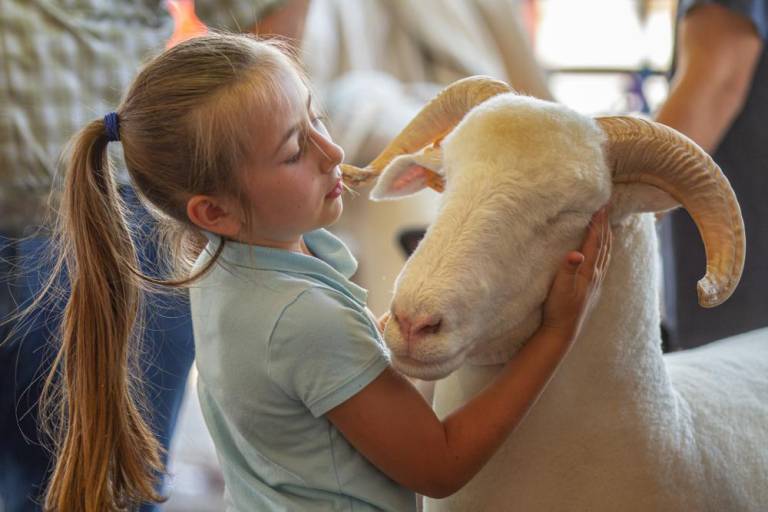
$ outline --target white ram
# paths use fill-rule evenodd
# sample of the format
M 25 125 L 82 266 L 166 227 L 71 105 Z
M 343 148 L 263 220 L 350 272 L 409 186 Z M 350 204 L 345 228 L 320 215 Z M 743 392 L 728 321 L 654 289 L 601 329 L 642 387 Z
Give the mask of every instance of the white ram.
M 438 379 L 434 405 L 441 416 L 458 407 L 486 385 L 540 324 L 540 310 L 553 275 L 566 252 L 579 246 L 591 215 L 610 198 L 614 238 L 612 258 L 599 300 L 573 347 L 533 409 L 488 464 L 464 489 L 444 500 L 426 502 L 426 510 L 497 511 L 768 511 L 768 330 L 759 331 L 690 351 L 663 356 L 660 348 L 656 240 L 653 213 L 683 204 L 697 223 L 707 252 L 707 275 L 699 284 L 700 304 L 711 307 L 727 299 L 738 282 L 743 264 L 744 238 L 740 210 L 728 182 L 711 159 L 685 136 L 655 123 L 623 117 L 590 119 L 559 105 L 513 94 L 504 83 L 476 77 L 455 83 L 430 103 L 373 163 L 363 170 L 344 167 L 350 184 L 382 173 L 371 197 L 386 198 L 412 193 L 426 186 L 445 190 L 439 216 L 398 278 L 385 338 L 397 369 L 416 378 Z

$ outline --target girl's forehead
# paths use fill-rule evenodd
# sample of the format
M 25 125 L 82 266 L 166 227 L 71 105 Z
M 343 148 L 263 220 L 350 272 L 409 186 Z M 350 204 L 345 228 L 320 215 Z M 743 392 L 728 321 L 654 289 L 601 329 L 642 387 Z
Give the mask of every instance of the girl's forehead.
M 263 98 L 262 108 L 257 108 L 252 117 L 254 132 L 261 135 L 257 139 L 261 142 L 255 146 L 256 156 L 259 160 L 269 160 L 288 132 L 296 126 L 304 122 L 307 117 L 307 110 L 310 99 L 310 93 L 306 85 L 295 71 L 290 70 L 282 73 L 273 79 L 268 98 Z
M 283 114 L 288 114 L 290 110 L 295 114 L 305 112 L 309 94 L 308 88 L 295 71 L 291 70 L 286 70 L 277 77 L 275 85 L 276 86 L 274 107 L 283 111 Z

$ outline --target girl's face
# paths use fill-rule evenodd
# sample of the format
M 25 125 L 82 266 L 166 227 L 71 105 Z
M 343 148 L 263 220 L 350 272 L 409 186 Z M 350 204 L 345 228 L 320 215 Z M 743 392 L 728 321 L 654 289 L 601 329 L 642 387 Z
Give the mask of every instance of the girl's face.
M 313 109 L 311 96 L 295 72 L 286 72 L 281 81 L 284 98 L 277 100 L 273 109 L 255 120 L 255 133 L 264 134 L 254 152 L 253 160 L 244 170 L 244 197 L 250 208 L 247 221 L 240 237 L 242 241 L 255 244 L 293 249 L 297 248 L 302 234 L 335 223 L 342 211 L 342 185 L 339 165 L 344 155 L 342 149 L 332 141 L 325 127 Z

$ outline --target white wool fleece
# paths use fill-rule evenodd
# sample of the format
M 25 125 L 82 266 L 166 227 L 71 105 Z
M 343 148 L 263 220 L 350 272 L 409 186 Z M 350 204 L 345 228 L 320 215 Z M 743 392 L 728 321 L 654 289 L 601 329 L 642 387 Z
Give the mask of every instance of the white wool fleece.
M 435 408 L 442 417 L 458 407 L 488 384 L 538 326 L 551 279 L 568 250 L 580 247 L 590 215 L 611 197 L 614 240 L 612 259 L 597 303 L 576 342 L 538 402 L 489 463 L 464 489 L 444 500 L 427 500 L 426 511 L 522 510 L 527 511 L 766 511 L 768 502 L 768 329 L 695 350 L 663 357 L 660 349 L 657 250 L 653 215 L 641 213 L 666 209 L 676 204 L 665 193 L 645 185 L 612 186 L 602 147 L 605 138 L 595 122 L 562 106 L 513 95 L 500 95 L 472 110 L 445 140 L 442 165 L 447 184 L 439 216 L 397 280 L 392 310 L 416 319 L 422 314 L 441 317 L 440 330 L 417 343 L 410 352 L 423 364 L 397 360 L 406 345 L 395 321 L 388 324 L 384 336 L 393 353 L 393 365 L 411 376 L 442 379 L 435 388 Z M 393 185 L 404 167 L 386 169 L 383 178 Z M 397 190 L 382 190 L 382 195 L 397 194 Z

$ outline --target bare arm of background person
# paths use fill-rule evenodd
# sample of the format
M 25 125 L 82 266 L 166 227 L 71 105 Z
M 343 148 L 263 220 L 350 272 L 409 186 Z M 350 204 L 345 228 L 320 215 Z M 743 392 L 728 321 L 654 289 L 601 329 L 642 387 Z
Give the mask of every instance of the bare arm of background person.
M 752 79 L 763 45 L 755 27 L 748 19 L 733 11 L 716 4 L 706 4 L 692 9 L 680 22 L 677 54 L 679 66 L 668 97 L 657 114 L 657 121 L 674 128 L 690 137 L 710 154 L 715 151 L 724 134 L 743 107 L 751 85 Z

